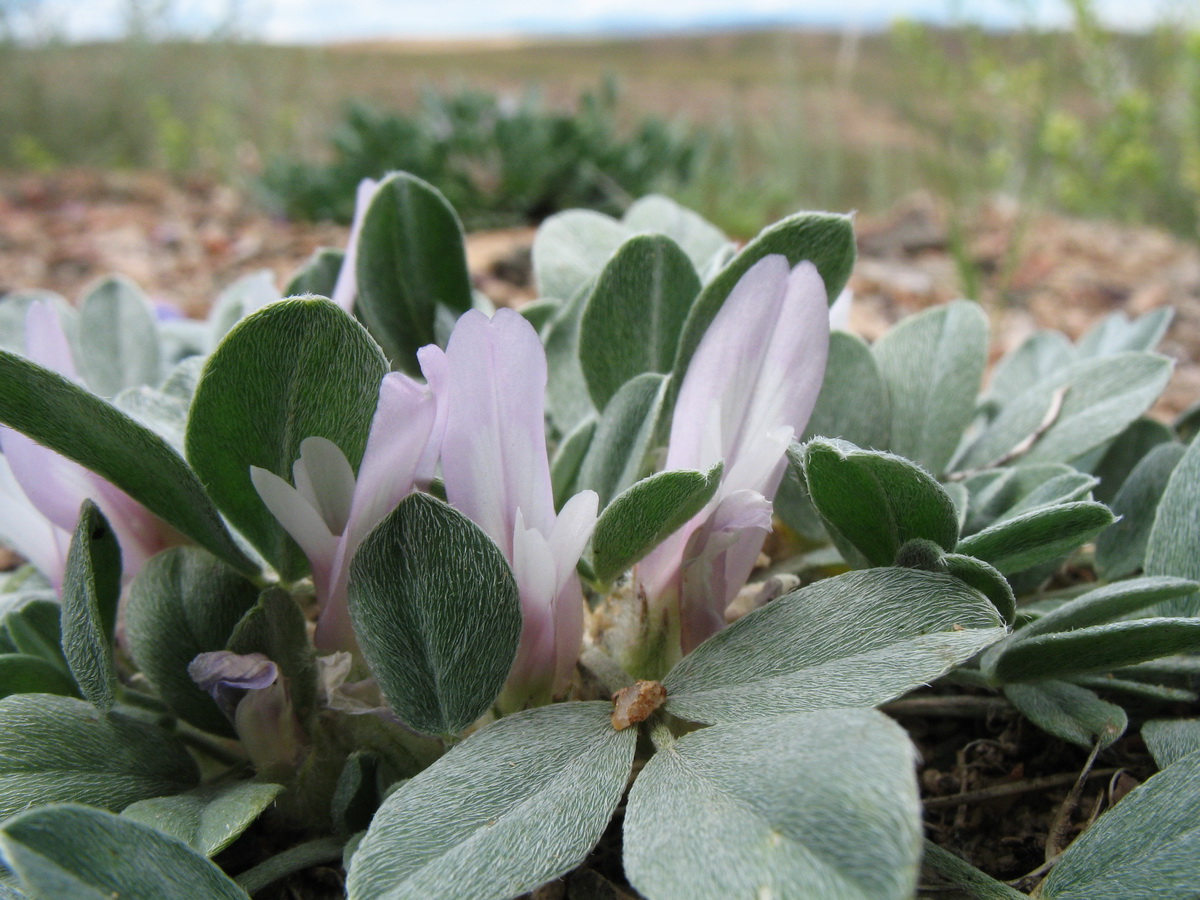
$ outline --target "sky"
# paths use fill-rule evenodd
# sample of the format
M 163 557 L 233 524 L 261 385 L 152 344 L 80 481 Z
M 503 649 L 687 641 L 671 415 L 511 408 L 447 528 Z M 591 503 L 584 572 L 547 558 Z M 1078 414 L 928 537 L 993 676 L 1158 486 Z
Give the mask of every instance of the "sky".
M 202 37 L 232 20 L 246 36 L 282 43 L 317 43 L 368 38 L 453 38 L 506 35 L 575 35 L 784 24 L 845 28 L 884 27 L 899 17 L 944 22 L 956 15 L 1000 27 L 1024 24 L 1030 12 L 1040 24 L 1055 25 L 1069 20 L 1066 0 L 790 0 L 577 0 L 307 0 L 139 0 L 144 7 L 166 4 L 174 29 Z M 74 41 L 119 37 L 131 0 L 38 0 L 41 27 L 51 27 Z M 1176 12 L 1188 5 L 1180 0 L 1094 0 L 1105 21 L 1119 27 L 1142 28 L 1164 11 Z

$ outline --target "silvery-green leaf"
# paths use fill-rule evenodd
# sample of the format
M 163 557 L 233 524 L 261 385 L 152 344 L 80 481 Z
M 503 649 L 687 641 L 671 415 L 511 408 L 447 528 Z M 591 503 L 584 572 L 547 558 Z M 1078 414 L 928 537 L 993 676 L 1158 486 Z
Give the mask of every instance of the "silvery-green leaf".
M 1141 734 L 1150 752 L 1159 768 L 1163 769 L 1190 754 L 1200 751 L 1200 719 L 1183 719 L 1152 720 L 1144 723 L 1141 730 Z
M 1083 687 L 1059 680 L 1046 680 L 1031 684 L 1013 684 L 1004 686 L 1004 694 L 1019 712 L 1043 730 L 1063 740 L 1090 750 L 1097 742 L 1106 747 L 1123 735 L 1129 721 L 1122 708 L 1102 700 L 1093 692 Z
M 1114 521 L 1112 513 L 1102 504 L 1086 501 L 1079 501 L 1035 509 L 1010 519 L 1006 519 L 965 538 L 957 545 L 956 552 L 984 560 L 1006 575 L 1018 573 L 1038 564 L 1052 561 L 1075 549 L 1093 538 Z
M 63 653 L 83 696 L 106 713 L 116 702 L 117 678 L 113 660 L 113 639 L 121 587 L 121 552 L 116 536 L 104 516 L 91 500 L 85 500 L 68 552 L 62 590 L 61 632 Z
M 548 380 L 545 397 L 547 416 L 561 434 L 572 433 L 583 421 L 599 416 L 590 398 L 579 357 L 579 336 L 581 315 L 589 292 L 586 283 L 578 293 L 567 300 L 543 331 L 543 339 L 547 358 Z
M 648 472 L 647 457 L 651 450 L 661 416 L 669 382 L 669 376 L 653 373 L 642 373 L 624 384 L 611 399 L 598 422 L 574 484 L 575 490 L 591 489 L 597 492 L 601 510 L 615 497 Z
M 577 867 L 600 839 L 625 788 L 633 758 L 638 729 L 613 730 L 610 702 L 572 702 L 537 708 L 506 717 L 476 733 L 390 795 L 380 809 L 353 858 L 348 879 L 349 900 L 417 900 L 437 896 L 468 900 L 513 899 Z
M 884 449 L 888 444 L 891 426 L 891 402 L 886 384 L 870 349 L 861 338 L 843 331 L 835 331 L 830 334 L 829 352 L 822 389 L 806 428 L 801 442 L 820 436 L 841 438 L 863 448 Z
M 589 210 L 570 210 L 550 216 L 539 226 L 532 249 L 532 265 L 539 296 L 567 301 L 574 297 L 599 274 L 600 270 L 622 242 L 632 235 L 632 231 L 608 216 Z
M 343 251 L 327 247 L 318 247 L 305 263 L 292 275 L 283 292 L 284 296 L 316 295 L 328 298 L 332 296 L 345 256 Z
M 79 312 L 79 338 L 77 355 L 80 373 L 89 386 L 98 394 L 105 397 L 113 397 L 125 388 L 143 385 L 155 386 L 162 378 L 162 365 L 157 322 L 149 301 L 141 289 L 128 280 L 118 276 L 109 276 L 93 286 L 82 299 Z
M 349 585 L 350 613 L 362 651 L 392 709 L 410 728 L 429 734 L 457 734 L 471 724 L 490 707 L 506 681 L 516 653 L 522 619 L 516 582 L 500 550 L 481 529 L 449 505 L 416 492 L 403 500 L 363 543 L 352 561 Z
M 258 466 L 290 482 L 302 441 L 315 435 L 329 439 L 342 450 L 355 472 L 362 457 L 387 363 L 377 345 L 358 323 L 328 300 L 309 297 L 277 301 L 241 321 L 208 359 L 191 407 L 186 440 L 189 461 L 223 512 L 285 579 L 297 579 L 308 570 L 307 558 L 264 503 L 251 483 L 251 466 Z
M 1193 440 L 1200 431 L 1200 400 L 1179 414 L 1173 424 L 1179 439 L 1185 443 Z
M 986 655 L 983 662 L 984 673 L 993 684 L 1018 683 L 1104 672 L 1176 653 L 1193 652 L 1200 648 L 1200 618 L 1164 618 L 1141 619 L 1083 627 L 1067 632 L 1052 632 L 1015 641 L 993 655 Z
M 1011 636 L 1007 641 L 1016 641 L 1053 632 L 1066 632 L 1124 618 L 1153 605 L 1195 592 L 1200 586 L 1194 582 L 1172 577 L 1144 577 L 1100 586 L 1060 605 L 1053 610 L 1037 618 Z
M 959 301 L 912 316 L 888 331 L 871 349 L 890 392 L 892 414 L 889 450 L 918 463 L 936 475 L 944 473 L 972 416 L 987 356 L 988 321 L 975 302 Z
M 337 782 L 331 803 L 331 815 L 335 831 L 344 834 L 365 831 L 380 803 L 380 760 L 374 754 L 356 751 L 348 757 Z
M 0 820 L 30 806 L 46 803 L 72 801 L 115 810 L 141 799 L 175 793 L 194 787 L 200 778 L 195 763 L 181 744 L 161 729 L 117 713 L 102 714 L 86 701 L 44 694 L 21 694 L 0 699 Z
M 302 718 L 312 709 L 316 701 L 317 687 L 317 666 L 315 652 L 307 633 L 307 621 L 303 612 L 290 594 L 281 588 L 270 587 L 260 595 L 256 604 L 249 609 L 233 629 L 225 648 L 237 654 L 260 653 L 275 663 L 288 681 L 288 688 L 294 709 Z
M 8 865 L 16 872 L 30 900 L 114 900 L 244 900 L 249 896 L 210 861 L 188 848 L 185 844 L 148 826 L 99 810 L 64 803 L 28 811 L 5 822 L 0 829 L 0 849 Z
M 810 498 L 828 525 L 852 544 L 873 567 L 894 565 L 901 547 L 915 539 L 929 540 L 946 551 L 953 550 L 958 540 L 957 512 L 951 499 L 930 475 L 914 463 L 889 453 L 863 450 L 840 441 L 830 441 L 818 438 L 804 445 L 802 458 L 797 458 L 795 444 L 788 452 L 792 464 L 803 466 Z
M 1092 327 L 1076 344 L 1076 353 L 1079 358 L 1106 356 L 1125 351 L 1153 351 L 1165 334 L 1174 315 L 1174 310 L 1169 307 L 1163 307 L 1144 314 L 1132 320 L 1122 311 L 1114 312 Z
M 679 662 L 663 681 L 668 691 L 667 710 L 683 718 L 704 723 L 743 722 L 823 708 L 876 706 L 933 680 L 1003 636 L 1007 632 L 995 607 L 983 596 L 952 576 L 902 568 L 888 568 L 852 572 L 817 582 L 769 603 L 720 631 Z
M 825 213 L 798 213 L 768 227 L 746 245 L 724 269 L 706 284 L 694 303 L 681 333 L 673 374 L 674 391 L 678 391 L 692 357 L 709 326 L 740 279 L 756 262 L 768 255 L 782 254 L 791 267 L 806 259 L 815 265 L 822 279 L 831 305 L 845 286 L 854 262 L 856 251 L 851 217 Z
M 357 247 L 356 270 L 358 292 L 356 310 L 394 365 L 416 375 L 419 371 L 415 352 L 422 346 L 436 342 L 436 326 L 440 309 L 447 311 L 452 321 L 472 307 L 473 295 L 466 261 L 463 228 L 454 210 L 435 187 L 409 173 L 397 172 L 380 181 L 364 217 Z
M 668 236 L 683 249 L 697 271 L 703 272 L 712 260 L 731 246 L 729 240 L 721 230 L 693 211 L 664 196 L 655 194 L 645 196 L 635 201 L 624 214 L 622 223 L 633 232 L 653 232 Z
M 199 728 L 229 736 L 234 735 L 230 724 L 209 694 L 193 683 L 187 667 L 199 653 L 223 650 L 235 626 L 259 598 L 256 587 L 198 548 L 178 547 L 160 553 L 147 562 L 130 586 L 126 610 L 125 632 L 130 651 L 139 668 L 166 704 L 178 715 Z
M 1094 492 L 1096 499 L 1110 505 L 1112 500 L 1133 470 L 1148 453 L 1158 446 L 1175 441 L 1174 430 L 1161 422 L 1147 417 L 1141 417 L 1133 422 L 1113 440 L 1096 466 L 1089 470 L 1101 481 Z
M 1096 541 L 1095 561 L 1099 574 L 1109 580 L 1122 578 L 1142 568 L 1159 504 L 1172 473 L 1184 455 L 1186 448 L 1178 442 L 1157 446 L 1147 454 L 1125 481 L 1110 504 L 1111 509 L 1119 519 L 1099 535 Z
M 183 454 L 189 404 L 189 400 L 185 400 L 146 386 L 126 388 L 111 401 L 117 408 L 164 439 L 179 455 Z
M 1058 331 L 1043 330 L 1033 334 L 1014 350 L 1006 354 L 996 366 L 991 376 L 987 390 L 981 398 L 982 405 L 994 411 L 1002 407 L 1014 398 L 1069 364 L 1075 357 L 1074 349 L 1066 337 Z
M 594 419 L 585 419 L 573 431 L 562 438 L 551 461 L 551 479 L 553 487 L 555 508 L 560 510 L 570 497 L 577 493 L 576 487 L 580 471 L 598 425 Z
M 1117 694 L 1136 699 L 1161 704 L 1195 703 L 1200 700 L 1200 694 L 1186 689 L 1114 677 L 1113 675 L 1084 675 L 1069 677 L 1069 682 L 1102 694 Z
M 1172 365 L 1168 359 L 1148 353 L 1128 352 L 1102 358 L 1079 360 L 1056 372 L 1008 403 L 955 463 L 960 470 L 991 466 L 1008 455 L 1019 452 L 1013 464 L 1022 465 L 1050 462 L 1068 462 L 1085 454 L 1121 433 L 1127 426 L 1150 407 L 1162 391 L 1170 377 Z M 1062 402 L 1055 411 L 1056 398 Z
M 920 809 L 914 772 L 915 752 L 903 729 L 881 714 L 870 710 L 832 709 L 735 726 L 719 725 L 689 734 L 658 751 L 641 771 L 630 792 L 624 826 L 624 868 L 632 885 L 649 900 L 721 900 L 734 897 L 809 897 L 824 900 L 899 900 L 913 896 L 921 853 Z
M 168 368 L 190 358 L 207 354 L 211 349 L 210 337 L 211 329 L 207 322 L 186 318 L 174 318 L 157 321 L 163 366 Z
M 598 519 L 592 539 L 592 566 L 596 578 L 607 584 L 638 561 L 702 510 L 716 492 L 724 465 L 719 463 L 706 473 L 687 470 L 677 470 L 658 473 L 634 484 L 618 496 L 604 510 Z
M 79 693 L 74 680 L 59 667 L 39 656 L 8 651 L 0 654 L 0 698 L 16 694 L 53 694 L 75 696 Z
M 1200 856 L 1200 752 L 1186 755 L 1133 790 L 1085 832 L 1066 851 L 1041 887 L 1040 897 L 1046 900 L 1129 900 L 1133 898 L 1179 898 L 1195 896 L 1200 887 L 1200 870 L 1195 863 Z
M 580 320 L 579 357 L 592 401 L 603 412 L 612 397 L 631 379 L 644 373 L 669 373 L 673 365 L 680 333 L 690 308 L 702 287 L 688 256 L 669 238 L 659 235 L 636 235 L 623 243 L 601 271 L 584 305 Z
M 1147 543 L 1144 570 L 1147 575 L 1172 575 L 1200 581 L 1200 515 L 1196 514 L 1200 506 L 1200 437 L 1194 439 L 1174 469 L 1162 494 Z M 1173 615 L 1189 615 L 1200 614 L 1200 594 L 1159 607 L 1160 614 Z
M 205 856 L 213 856 L 234 841 L 258 818 L 284 789 L 278 784 L 245 781 L 208 784 L 174 796 L 157 797 L 133 803 L 122 811 L 122 816 L 153 828 L 178 839 Z
M 166 441 L 106 402 L 63 377 L 15 355 L 0 351 L 0 423 L 6 424 L 107 479 L 170 524 L 243 572 L 258 570 L 235 544 L 197 477 Z
M 281 295 L 275 283 L 275 276 L 271 270 L 261 269 L 239 278 L 222 291 L 215 302 L 208 318 L 211 331 L 208 344 L 214 348 L 239 321 L 270 303 L 280 299 Z

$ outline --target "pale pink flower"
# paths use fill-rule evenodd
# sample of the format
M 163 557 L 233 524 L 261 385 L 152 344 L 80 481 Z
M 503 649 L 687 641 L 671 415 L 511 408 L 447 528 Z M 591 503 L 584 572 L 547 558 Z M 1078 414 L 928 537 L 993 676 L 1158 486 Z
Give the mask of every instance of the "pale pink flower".
M 129 581 L 152 555 L 181 541 L 178 534 L 128 495 L 104 479 L 14 429 L 0 425 L 0 449 L 3 453 L 3 471 L 0 475 L 0 512 L 8 521 L 5 532 L 16 548 L 47 576 L 57 591 L 61 587 L 67 547 L 77 524 L 83 502 L 90 498 L 99 507 L 116 535 L 122 551 L 123 577 Z M 26 356 L 32 361 L 73 381 L 80 382 L 67 340 L 56 311 L 47 303 L 35 302 L 27 310 L 25 328 Z
M 300 445 L 301 456 L 293 463 L 293 484 L 260 467 L 251 467 L 251 480 L 263 502 L 304 551 L 312 567 L 314 586 L 321 610 L 314 639 L 317 647 L 324 651 L 357 649 L 348 610 L 347 591 L 350 564 L 360 544 L 406 495 L 432 481 L 444 428 L 444 417 L 433 391 L 443 376 L 444 358 L 423 348 L 419 355 L 428 386 L 399 373 L 388 373 L 381 382 L 379 398 L 357 478 L 342 450 L 323 436 L 307 437 Z
M 343 262 L 330 299 L 347 312 L 352 315 L 357 294 L 357 250 L 366 213 L 378 190 L 379 182 L 373 179 L 365 178 L 360 181 L 356 193 L 356 204 Z
M 533 327 L 517 312 L 500 308 L 491 319 L 479 311 L 467 311 L 454 327 L 445 354 L 447 377 L 441 398 L 447 407 L 446 433 L 442 448 L 442 467 L 448 500 L 483 529 L 493 539 L 511 565 L 519 589 L 523 619 L 519 650 L 501 703 L 509 707 L 545 701 L 566 687 L 580 653 L 583 628 L 583 598 L 575 567 L 595 525 L 599 499 L 593 490 L 574 495 L 556 516 L 545 437 L 544 404 L 547 370 L 544 349 Z
M 749 576 L 771 525 L 771 504 L 786 468 L 785 452 L 790 441 L 805 428 L 821 388 L 828 351 L 830 321 L 826 290 L 814 265 L 805 261 L 790 269 L 784 256 L 772 255 L 759 260 L 740 279 L 710 325 L 691 360 L 677 398 L 664 469 L 706 470 L 723 459 L 725 469 L 716 494 L 706 507 L 638 564 L 634 576 L 653 608 L 679 624 L 681 651 L 686 653 L 724 625 L 724 611 Z

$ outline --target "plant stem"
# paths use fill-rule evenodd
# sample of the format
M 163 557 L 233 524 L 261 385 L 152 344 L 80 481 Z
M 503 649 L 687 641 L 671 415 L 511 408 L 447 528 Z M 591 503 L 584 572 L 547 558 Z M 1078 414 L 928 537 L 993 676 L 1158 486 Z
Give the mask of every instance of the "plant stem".
M 267 886 L 289 875 L 322 863 L 326 863 L 341 859 L 345 844 L 342 839 L 326 837 L 300 844 L 270 858 L 237 876 L 235 880 L 248 894 L 253 895 Z
M 243 754 L 198 731 L 186 726 L 181 721 L 175 735 L 181 742 L 216 761 L 231 766 L 241 766 L 248 764 L 248 758 Z
M 934 843 L 926 839 L 923 863 L 937 874 L 979 900 L 1027 900 L 1027 895 L 1019 892 L 1007 885 L 990 877 L 975 867 Z

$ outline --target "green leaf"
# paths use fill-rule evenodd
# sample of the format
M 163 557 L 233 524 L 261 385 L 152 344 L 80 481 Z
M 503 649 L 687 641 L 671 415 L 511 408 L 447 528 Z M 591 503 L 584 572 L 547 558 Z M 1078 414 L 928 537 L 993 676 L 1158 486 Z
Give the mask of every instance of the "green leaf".
M 0 821 L 24 808 L 45 803 L 73 801 L 115 810 L 141 799 L 179 792 L 194 787 L 200 778 L 195 763 L 181 744 L 159 728 L 116 713 L 100 714 L 92 704 L 71 698 L 42 694 L 21 694 L 0 699 Z
M 799 448 L 794 445 L 788 451 L 792 465 L 802 465 L 810 497 L 827 524 L 854 546 L 872 566 L 888 566 L 895 563 L 900 548 L 913 539 L 925 539 L 947 550 L 953 550 L 958 540 L 957 512 L 953 502 L 936 480 L 914 463 L 888 453 L 863 450 L 840 441 L 830 441 L 818 438 Z
M 817 582 L 769 603 L 722 630 L 680 661 L 663 681 L 669 693 L 665 709 L 683 718 L 704 723 L 743 723 L 798 712 L 839 707 L 868 707 L 881 704 L 936 678 L 1003 636 L 1006 631 L 995 608 L 985 597 L 951 576 L 912 569 L 891 568 L 856 571 Z
M 1109 506 L 1119 519 L 1097 537 L 1095 558 L 1098 573 L 1107 580 L 1115 580 L 1134 573 L 1143 566 L 1158 506 L 1173 472 L 1185 454 L 1185 447 L 1177 442 L 1158 446 L 1148 453 L 1124 482 Z
M 688 470 L 677 470 L 659 473 L 634 484 L 613 500 L 599 517 L 592 538 L 592 566 L 598 580 L 609 583 L 643 557 L 703 509 L 716 492 L 723 470 L 723 464 L 719 463 L 706 473 Z
M 559 703 L 508 716 L 475 734 L 389 796 L 380 809 L 352 860 L 348 881 L 349 900 L 395 900 L 441 896 L 465 900 L 515 898 L 577 867 L 599 841 L 624 791 L 633 759 L 638 729 L 613 730 L 610 702 Z
M 625 383 L 643 373 L 670 373 L 683 324 L 702 286 L 687 255 L 669 238 L 659 235 L 637 235 L 624 242 L 600 273 L 582 311 L 579 340 L 579 357 L 592 401 L 600 411 Z
M 1200 507 L 1200 437 L 1193 440 L 1171 474 L 1158 506 L 1147 543 L 1144 570 L 1147 575 L 1174 575 L 1200 582 L 1200 517 L 1195 513 Z M 1170 615 L 1200 615 L 1200 593 L 1184 600 L 1177 600 L 1160 608 L 1160 613 Z
M 306 295 L 314 295 L 328 298 L 332 296 L 345 256 L 343 251 L 327 247 L 318 247 L 305 263 L 292 275 L 283 292 L 286 297 Z
M 1089 494 L 1097 482 L 1094 477 L 1064 464 L 1050 463 L 1018 467 L 986 470 L 966 479 L 965 483 L 969 498 L 966 534 L 973 534 L 997 522 L 1014 518 L 1036 509 L 1091 498 Z
M 254 544 L 285 579 L 295 580 L 309 569 L 305 555 L 267 508 L 251 483 L 250 468 L 256 465 L 289 481 L 303 439 L 314 436 L 326 437 L 341 449 L 356 472 L 361 459 L 387 364 L 375 343 L 360 325 L 332 303 L 321 298 L 296 298 L 273 303 L 238 323 L 209 358 L 192 403 L 186 441 L 189 461 L 229 520 Z
M 408 726 L 427 734 L 455 734 L 465 729 L 490 707 L 504 685 L 514 660 L 521 631 L 521 608 L 516 584 L 501 551 L 481 529 L 450 506 L 418 492 L 404 499 L 361 545 L 352 562 L 349 583 L 350 613 L 362 651 L 392 709 Z
M 356 751 L 348 757 L 337 782 L 331 803 L 331 815 L 336 833 L 349 834 L 366 830 L 380 802 L 380 759 L 373 754 Z
M 1008 640 L 1014 642 L 1039 635 L 1054 632 L 1065 632 L 1101 624 L 1129 616 L 1152 605 L 1190 594 L 1200 588 L 1195 582 L 1169 577 L 1145 577 L 1101 586 L 1062 604 L 1050 612 L 1037 618 L 1011 636 Z
M 212 557 L 197 548 L 178 547 L 167 550 L 148 561 L 130 586 L 126 612 L 126 639 L 135 662 L 161 698 L 178 715 L 199 728 L 232 737 L 232 726 L 210 696 L 192 681 L 187 667 L 199 653 L 224 650 L 234 628 L 259 597 L 257 588 Z
M 1176 618 L 1150 618 L 1078 628 L 1068 632 L 1052 632 L 1015 641 L 993 656 L 985 656 L 983 672 L 993 684 L 1025 682 L 1103 672 L 1177 653 L 1200 650 L 1200 619 Z
M 121 552 L 116 537 L 104 516 L 91 500 L 85 500 L 68 552 L 62 590 L 63 603 L 61 616 L 62 648 L 66 660 L 83 696 L 106 713 L 116 702 L 117 678 L 113 660 L 113 638 L 121 587 Z
M 646 765 L 630 791 L 624 827 L 624 855 L 627 877 L 639 893 L 653 900 L 722 900 L 733 897 L 810 897 L 825 900 L 899 900 L 913 896 L 921 854 L 920 807 L 914 773 L 915 751 L 901 727 L 875 711 L 837 709 L 784 717 L 748 725 L 720 725 L 694 732 L 659 750 Z
M 708 328 L 741 277 L 758 261 L 768 255 L 783 254 L 791 267 L 806 259 L 815 265 L 824 283 L 829 302 L 833 302 L 845 286 L 855 259 L 855 246 L 852 219 L 846 216 L 826 213 L 798 213 L 768 227 L 742 249 L 740 253 L 705 286 L 693 304 L 681 334 L 673 371 L 673 391 L 678 391 L 693 355 Z
M 1165 386 L 1171 374 L 1171 361 L 1153 354 L 1130 352 L 1075 362 L 1032 387 L 1006 405 L 1001 413 L 990 423 L 956 463 L 959 468 L 972 469 L 991 465 L 1018 450 L 1015 465 L 1072 461 L 1114 438 L 1151 406 Z M 1053 409 L 1057 398 L 1061 396 L 1061 407 Z
M 249 609 L 234 628 L 225 648 L 237 654 L 260 653 L 274 662 L 287 679 L 293 707 L 302 719 L 312 710 L 316 702 L 318 673 L 315 652 L 307 632 L 307 621 L 302 611 L 290 594 L 278 587 L 271 587 L 262 593 L 253 607 Z
M 147 826 L 96 809 L 66 804 L 31 810 L 4 823 L 0 830 L 0 849 L 32 900 L 52 900 L 69 897 L 73 900 L 179 900 L 248 900 L 248 895 L 211 862 L 189 849 L 186 845 Z
M 409 173 L 397 172 L 381 181 L 364 217 L 357 250 L 357 312 L 394 364 L 413 374 L 419 374 L 416 350 L 436 341 L 435 326 L 441 310 L 447 310 L 453 319 L 472 308 L 472 289 L 466 261 L 462 226 L 452 207 L 435 187 Z
M 577 493 L 576 486 L 581 468 L 590 447 L 597 425 L 595 419 L 586 419 L 577 426 L 574 431 L 564 437 L 558 446 L 551 463 L 551 479 L 553 487 L 555 509 L 560 510 L 570 497 Z
M 109 277 L 102 280 L 85 295 L 80 304 L 78 358 L 80 373 L 91 388 L 101 396 L 112 397 L 125 388 L 143 385 L 157 386 L 162 377 L 162 369 L 157 322 L 149 302 L 139 287 L 122 277 Z
M 626 211 L 621 221 L 629 229 L 636 232 L 652 232 L 667 236 L 685 252 L 697 271 L 703 273 L 715 257 L 732 249 L 732 244 L 722 231 L 697 213 L 662 195 L 652 194 L 640 198 L 633 202 Z
M 801 443 L 817 436 L 841 438 L 863 448 L 883 449 L 888 445 L 892 421 L 891 402 L 883 376 L 868 345 L 860 337 L 841 331 L 835 331 L 830 334 L 829 352 L 822 389 L 806 428 Z
M 1198 884 L 1196 861 L 1200 856 L 1200 753 L 1191 753 L 1147 780 L 1128 794 L 1069 847 L 1040 888 L 1043 900 L 1128 900 L 1135 897 L 1158 898 L 1195 896 Z
M 532 264 L 539 297 L 569 301 L 594 280 L 606 262 L 616 250 L 633 232 L 607 215 L 588 210 L 569 210 L 549 217 L 539 226 L 532 249 Z
M 645 373 L 632 378 L 612 397 L 598 422 L 575 483 L 575 490 L 592 489 L 597 492 L 602 510 L 612 499 L 646 474 L 647 463 L 663 408 L 670 377 L 652 373 Z
M 1014 593 L 1008 582 L 997 569 L 985 562 L 976 558 L 955 553 L 942 555 L 939 561 L 940 569 L 964 582 L 987 597 L 996 608 L 1005 622 L 1010 625 L 1016 620 L 1016 603 Z
M 956 549 L 958 553 L 976 557 L 989 563 L 1006 576 L 1021 572 L 1037 564 L 1055 560 L 1090 540 L 1113 522 L 1113 516 L 1109 509 L 1101 504 L 1087 501 L 1080 501 L 1035 509 L 1014 518 L 1003 520 L 960 541 Z
M 281 296 L 276 286 L 274 272 L 264 269 L 247 274 L 236 280 L 221 292 L 213 306 L 208 319 L 210 327 L 209 345 L 213 347 L 240 321 L 268 304 L 280 300 Z
M 207 784 L 185 793 L 139 801 L 125 808 L 121 813 L 122 817 L 144 824 L 181 841 L 197 852 L 211 857 L 229 845 L 258 818 L 283 790 L 282 785 L 247 781 Z
M 912 316 L 888 331 L 871 349 L 890 392 L 892 415 L 889 450 L 916 462 L 936 475 L 943 474 L 974 414 L 975 400 L 987 359 L 988 321 L 975 302 L 959 301 Z
M 59 667 L 41 657 L 20 653 L 0 653 L 0 698 L 18 694 L 54 694 L 70 696 L 76 696 L 78 692 L 75 682 Z
M 15 650 L 21 653 L 36 656 L 56 666 L 65 674 L 70 671 L 62 651 L 61 616 L 61 605 L 51 600 L 36 597 L 24 601 L 4 614 L 3 624 L 10 642 Z
M 548 324 L 557 314 L 562 306 L 561 301 L 547 298 L 530 301 L 521 305 L 518 311 L 533 327 L 540 335 Z
M 1099 741 L 1102 747 L 1109 746 L 1124 734 L 1128 724 L 1127 716 L 1122 708 L 1102 700 L 1091 690 L 1063 681 L 1047 680 L 1032 684 L 1005 685 L 1004 694 L 1019 712 L 1044 731 L 1060 739 L 1089 750 Z
M 1190 754 L 1200 751 L 1200 719 L 1149 720 L 1142 725 L 1141 733 L 1146 745 L 1159 768 L 1163 769 Z
M 1095 499 L 1110 505 L 1117 492 L 1140 461 L 1156 447 L 1175 441 L 1175 432 L 1171 427 L 1153 419 L 1142 417 L 1133 422 L 1111 442 L 1098 463 L 1092 470 L 1100 482 L 1095 491 Z
M 10 426 L 105 478 L 164 520 L 236 568 L 250 572 L 257 570 L 232 540 L 217 511 L 195 475 L 166 441 L 101 399 L 59 375 L 11 354 L 0 351 L 0 422 Z

